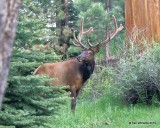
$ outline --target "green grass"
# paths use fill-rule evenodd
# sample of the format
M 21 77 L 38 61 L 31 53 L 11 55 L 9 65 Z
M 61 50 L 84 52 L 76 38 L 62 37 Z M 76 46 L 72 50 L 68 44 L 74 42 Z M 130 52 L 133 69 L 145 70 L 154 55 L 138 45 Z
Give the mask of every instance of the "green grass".
M 78 100 L 77 105 L 77 107 L 75 113 L 72 113 L 70 109 L 70 105 L 69 105 L 61 111 L 60 116 L 61 117 L 58 117 L 56 122 L 54 122 L 53 127 L 58 128 L 160 128 L 160 106 L 157 105 L 147 106 L 144 104 L 138 104 L 135 106 L 130 106 L 124 105 L 113 98 L 111 97 L 106 97 L 107 98 L 103 97 L 95 100 L 83 99 Z M 140 123 L 150 123 L 150 122 L 154 124 L 137 124 Z

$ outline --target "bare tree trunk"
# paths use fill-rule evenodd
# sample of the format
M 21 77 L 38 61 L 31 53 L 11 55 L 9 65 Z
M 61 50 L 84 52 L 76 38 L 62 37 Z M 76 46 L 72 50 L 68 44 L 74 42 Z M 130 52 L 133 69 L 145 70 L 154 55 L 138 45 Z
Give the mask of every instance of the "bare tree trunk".
M 106 12 L 109 13 L 110 12 L 111 0 L 106 0 Z
M 105 48 L 105 59 L 107 63 L 110 57 L 109 52 L 109 43 L 106 43 Z
M 55 46 L 56 51 L 57 51 L 61 54 L 65 54 L 70 45 L 69 43 L 70 37 L 69 35 L 65 35 L 65 30 L 68 26 L 69 21 L 67 20 L 69 20 L 68 17 L 68 10 L 69 12 L 68 7 L 68 0 L 60 0 L 59 3 L 60 1 L 59 6 L 60 4 L 61 8 L 57 7 L 57 10 L 59 10 L 59 9 L 64 12 L 64 18 L 60 20 L 58 20 L 60 19 L 56 20 L 56 22 L 57 36 L 59 36 L 57 44 L 58 43 L 59 45 L 59 49 L 58 47 L 56 48 Z M 59 12 L 59 11 L 56 12 L 58 16 Z
M 21 1 L 22 0 L 1 0 L 0 9 L 0 107 L 1 109 L 4 94 L 7 86 L 7 80 L 9 69 L 9 65 L 12 52 L 14 39 L 15 35 L 17 21 L 16 20 L 18 15 L 18 11 Z
M 105 48 L 105 60 L 107 64 L 109 59 L 110 59 L 109 51 L 109 49 L 110 51 L 109 46 L 110 48 L 109 43 L 106 43 Z M 111 0 L 106 0 L 106 2 L 105 9 L 108 14 L 110 12 L 111 4 Z M 106 31 L 106 35 L 107 37 L 109 33 L 107 29 Z
M 65 26 L 68 26 L 68 0 L 64 0 L 64 10 L 65 16 L 64 23 L 65 21 Z

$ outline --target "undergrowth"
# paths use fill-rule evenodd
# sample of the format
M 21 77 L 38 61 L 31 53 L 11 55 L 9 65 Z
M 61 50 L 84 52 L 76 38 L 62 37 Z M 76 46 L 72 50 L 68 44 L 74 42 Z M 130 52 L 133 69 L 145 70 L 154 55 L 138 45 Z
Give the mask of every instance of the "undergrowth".
M 153 96 L 156 95 L 157 99 L 160 101 L 160 53 L 160 45 L 158 44 L 154 44 L 154 48 L 148 48 L 146 52 L 145 52 L 139 57 L 137 57 L 137 54 L 133 52 L 129 54 L 129 57 L 125 57 L 121 58 L 117 65 L 117 68 L 113 69 L 113 72 L 110 72 L 111 75 L 113 79 L 110 81 L 112 85 L 112 92 L 114 92 L 116 97 L 123 99 L 126 102 L 134 104 L 138 102 L 136 101 L 142 102 L 146 102 L 147 104 L 151 104 Z
M 159 57 L 160 50 L 160 46 L 155 44 L 154 49 L 148 49 L 146 53 L 139 58 L 135 57 L 136 53 L 130 53 L 130 57 L 124 56 L 126 57 L 121 58 L 116 68 L 111 67 L 109 66 L 105 67 L 100 65 L 96 65 L 96 69 L 93 75 L 88 81 L 84 87 L 78 98 L 77 102 L 77 106 L 75 112 L 71 112 L 70 107 L 70 103 L 61 111 L 60 115 L 57 119 L 53 124 L 53 128 L 85 128 L 136 128 L 160 128 L 160 122 L 159 120 L 160 116 L 159 114 L 160 110 L 159 108 L 160 104 L 154 96 L 153 101 L 154 101 L 152 105 L 148 106 L 144 103 L 145 96 L 144 93 L 146 90 L 145 86 L 149 86 L 143 83 L 151 81 L 154 82 L 154 86 L 159 88 L 160 84 L 159 81 L 160 55 Z M 139 100 L 138 104 L 133 105 L 133 104 L 128 105 L 123 102 L 127 93 L 126 92 L 131 89 L 137 90 L 139 96 Z

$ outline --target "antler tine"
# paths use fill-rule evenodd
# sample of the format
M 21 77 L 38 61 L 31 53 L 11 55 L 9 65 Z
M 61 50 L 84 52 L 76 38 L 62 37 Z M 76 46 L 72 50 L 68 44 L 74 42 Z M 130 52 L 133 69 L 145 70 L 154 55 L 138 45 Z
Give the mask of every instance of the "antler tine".
M 73 45 L 75 45 L 77 47 L 81 47 L 81 46 L 77 44 L 73 41 L 72 40 Z
M 122 30 L 124 28 L 122 24 L 121 23 L 118 29 L 117 24 L 115 16 L 113 14 L 112 18 L 114 23 L 114 29 L 113 33 L 109 34 L 105 40 L 99 43 L 94 46 L 95 47 L 99 45 L 100 46 L 107 43 L 112 39 L 114 38 L 116 34 Z
M 72 29 L 73 36 L 75 40 L 77 43 L 74 43 L 72 44 L 78 47 L 80 47 L 84 49 L 87 49 L 87 47 L 85 47 L 85 45 L 81 42 L 83 35 L 89 34 L 93 32 L 93 28 L 91 27 L 86 31 L 83 30 L 84 20 L 84 18 L 82 18 L 80 24 L 80 33 L 79 33 L 77 38 L 76 39 L 75 33 Z
M 91 27 L 86 31 L 83 30 L 84 21 L 84 17 L 83 19 L 82 17 L 80 27 L 80 32 L 78 36 L 78 40 L 81 42 L 83 35 L 86 35 L 92 33 L 94 31 L 92 27 Z
M 90 47 L 95 47 L 91 44 L 89 39 L 87 39 L 87 43 L 88 43 Z
M 93 28 L 94 27 L 90 27 L 87 31 L 83 32 L 84 35 L 92 33 L 94 31 Z
M 73 36 L 76 42 L 78 42 L 78 41 L 75 35 L 75 31 L 72 29 L 71 29 Z
M 116 19 L 114 15 L 112 15 L 112 17 L 114 25 L 114 32 L 112 33 L 115 33 L 118 27 Z
M 78 41 L 79 39 L 80 43 L 83 35 L 83 30 L 84 18 L 81 19 L 80 28 L 80 32 L 78 36 Z
M 71 30 L 74 38 L 77 43 L 76 43 L 73 41 L 72 40 L 73 45 L 77 46 L 75 47 L 80 47 L 84 49 L 86 48 L 84 45 L 79 42 L 79 38 L 78 40 L 75 35 L 75 32 L 72 28 Z
M 91 27 L 86 31 L 85 30 L 84 34 L 89 34 L 93 32 L 94 31 L 92 27 Z M 93 47 L 93 46 L 90 42 L 89 37 L 87 40 L 87 44 L 91 47 Z
M 122 24 L 121 23 L 119 28 L 118 29 L 116 19 L 114 15 L 111 17 L 113 18 L 114 26 L 114 32 L 110 35 L 110 39 L 111 39 L 120 31 L 124 28 Z

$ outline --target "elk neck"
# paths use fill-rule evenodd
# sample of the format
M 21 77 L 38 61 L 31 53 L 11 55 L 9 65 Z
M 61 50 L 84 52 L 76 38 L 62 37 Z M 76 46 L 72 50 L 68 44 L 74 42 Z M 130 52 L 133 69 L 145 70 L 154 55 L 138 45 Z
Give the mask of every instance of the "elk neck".
M 82 76 L 84 82 L 88 79 L 89 79 L 93 72 L 94 71 L 95 63 L 94 59 L 89 61 L 83 60 L 84 61 L 79 61 L 77 57 L 77 61 L 80 63 L 79 70 Z

